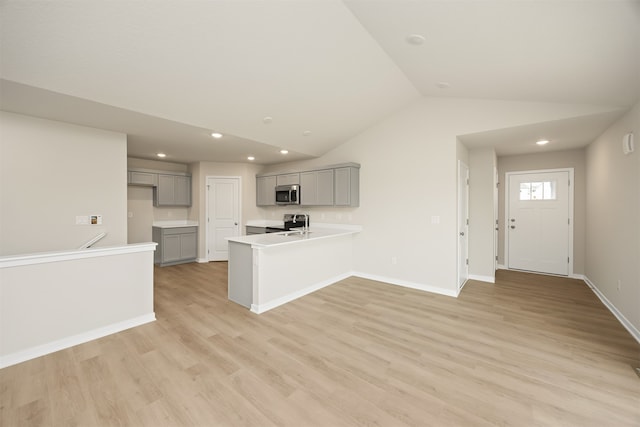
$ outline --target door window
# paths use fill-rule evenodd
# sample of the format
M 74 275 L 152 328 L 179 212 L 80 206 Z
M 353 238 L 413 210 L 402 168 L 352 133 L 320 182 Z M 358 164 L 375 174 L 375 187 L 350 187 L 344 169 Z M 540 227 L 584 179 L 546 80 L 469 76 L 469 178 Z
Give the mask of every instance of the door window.
M 556 189 L 557 181 L 543 181 L 541 182 L 521 182 L 520 185 L 519 200 L 527 201 L 530 200 L 556 200 Z

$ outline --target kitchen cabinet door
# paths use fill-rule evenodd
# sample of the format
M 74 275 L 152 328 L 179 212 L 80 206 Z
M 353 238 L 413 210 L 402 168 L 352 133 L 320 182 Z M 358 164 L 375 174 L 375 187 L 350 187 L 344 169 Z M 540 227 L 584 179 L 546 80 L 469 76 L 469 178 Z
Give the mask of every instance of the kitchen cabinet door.
M 312 206 L 332 206 L 334 198 L 334 174 L 333 170 L 322 170 L 320 171 L 310 171 L 300 173 L 301 205 Z
M 194 231 L 193 233 L 189 233 L 181 234 L 180 245 L 180 253 L 181 259 L 195 259 L 197 256 L 197 235 Z
M 131 185 L 154 186 L 157 186 L 157 182 L 158 174 L 154 173 L 144 172 L 132 170 L 128 172 L 128 184 Z
M 191 206 L 191 176 L 180 175 L 160 174 L 158 176 L 158 184 L 155 188 L 154 206 Z
M 298 173 L 293 173 L 289 174 L 277 175 L 276 184 L 277 185 L 287 185 L 300 184 L 300 174 Z
M 275 206 L 275 196 L 276 176 L 267 176 L 263 177 L 256 177 L 256 206 Z
M 174 204 L 177 206 L 191 206 L 191 177 L 187 176 L 174 176 Z
M 335 199 L 335 206 L 344 206 L 355 207 L 359 206 L 359 169 L 354 167 L 343 167 L 334 170 L 335 186 L 334 184 L 335 191 L 334 195 Z
M 156 206 L 170 206 L 174 205 L 175 180 L 173 175 L 166 175 L 160 174 L 158 177 L 158 185 L 156 188 L 156 197 L 154 201 Z

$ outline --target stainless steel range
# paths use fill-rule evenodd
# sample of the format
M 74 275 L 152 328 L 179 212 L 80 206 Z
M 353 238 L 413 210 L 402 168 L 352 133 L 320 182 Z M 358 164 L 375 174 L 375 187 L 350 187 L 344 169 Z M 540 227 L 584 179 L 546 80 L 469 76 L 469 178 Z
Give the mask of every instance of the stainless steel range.
M 246 235 L 256 234 L 273 233 L 279 232 L 288 231 L 292 229 L 304 228 L 309 226 L 310 222 L 310 218 L 308 214 L 284 214 L 283 219 L 283 226 L 246 226 Z

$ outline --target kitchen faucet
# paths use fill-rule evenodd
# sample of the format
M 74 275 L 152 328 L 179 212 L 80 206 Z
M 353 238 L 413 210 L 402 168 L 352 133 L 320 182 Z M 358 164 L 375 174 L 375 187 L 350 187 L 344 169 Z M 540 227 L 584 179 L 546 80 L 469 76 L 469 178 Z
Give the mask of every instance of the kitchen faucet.
M 303 228 L 303 232 L 308 232 L 308 225 L 309 215 L 306 213 L 302 213 L 298 214 L 294 214 L 293 217 L 293 223 L 296 223 L 296 219 L 298 215 L 304 215 L 305 221 L 304 227 Z

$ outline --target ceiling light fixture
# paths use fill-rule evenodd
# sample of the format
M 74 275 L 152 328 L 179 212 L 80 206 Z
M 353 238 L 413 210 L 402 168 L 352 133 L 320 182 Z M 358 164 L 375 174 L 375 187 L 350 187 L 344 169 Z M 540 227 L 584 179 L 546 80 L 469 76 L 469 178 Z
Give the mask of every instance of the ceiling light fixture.
M 407 44 L 408 43 L 414 45 L 421 45 L 425 42 L 426 38 L 423 36 L 419 34 L 411 34 L 406 37 Z
M 535 143 L 540 146 L 545 145 L 549 143 L 549 140 L 540 140 Z
M 211 132 L 211 135 L 213 138 L 218 139 L 222 138 L 223 135 L 222 134 L 217 132 L 213 132 L 212 134 Z
M 255 160 L 255 157 L 253 156 L 249 156 L 248 155 L 247 160 L 251 161 Z
M 263 118 L 263 122 L 264 124 L 268 124 L 272 123 L 273 119 L 272 117 L 268 116 L 267 116 Z
M 303 136 L 307 136 L 311 135 L 311 131 L 307 130 L 303 132 Z
M 157 153 L 157 157 L 164 158 L 167 156 L 165 153 Z
M 288 150 L 284 149 L 279 151 L 281 152 L 280 153 L 284 155 L 288 154 Z
M 446 82 L 440 82 L 436 83 L 436 86 L 441 89 L 445 89 L 450 87 L 450 84 Z

